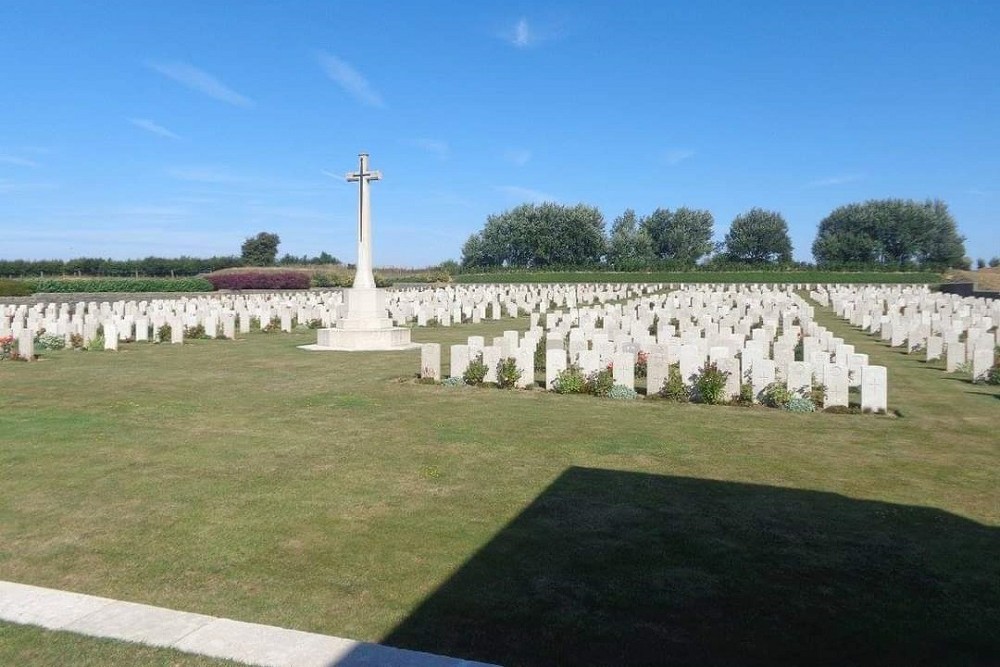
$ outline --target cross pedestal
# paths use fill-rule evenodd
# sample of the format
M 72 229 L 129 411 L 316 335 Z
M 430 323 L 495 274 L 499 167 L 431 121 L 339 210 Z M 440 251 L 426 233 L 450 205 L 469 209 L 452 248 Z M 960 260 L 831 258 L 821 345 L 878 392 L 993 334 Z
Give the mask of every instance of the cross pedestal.
M 358 229 L 358 256 L 353 287 L 343 290 L 344 302 L 339 308 L 335 327 L 317 330 L 317 344 L 303 347 L 310 350 L 397 350 L 414 348 L 420 345 L 410 343 L 410 329 L 393 326 L 391 318 L 387 317 L 387 295 L 385 290 L 376 287 L 373 274 L 371 232 L 370 197 L 370 181 L 381 180 L 381 172 L 368 170 L 368 155 L 363 153 L 359 155 L 359 170 L 346 176 L 348 182 L 357 182 L 359 186 Z

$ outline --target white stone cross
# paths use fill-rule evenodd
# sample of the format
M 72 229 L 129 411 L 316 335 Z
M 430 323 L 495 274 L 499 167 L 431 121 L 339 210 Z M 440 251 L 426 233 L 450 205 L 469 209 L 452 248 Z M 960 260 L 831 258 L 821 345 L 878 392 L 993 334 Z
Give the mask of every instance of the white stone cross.
M 368 182 L 381 179 L 381 172 L 368 170 L 368 154 L 362 152 L 359 156 L 359 171 L 345 175 L 348 182 L 359 182 L 358 238 L 358 254 L 355 279 L 353 284 L 354 288 L 375 288 L 372 263 L 370 200 Z

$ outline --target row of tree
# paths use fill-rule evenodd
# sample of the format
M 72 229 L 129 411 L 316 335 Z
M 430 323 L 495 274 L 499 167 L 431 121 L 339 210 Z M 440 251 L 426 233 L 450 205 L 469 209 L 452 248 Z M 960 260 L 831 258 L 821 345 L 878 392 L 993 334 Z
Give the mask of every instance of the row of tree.
M 280 238 L 275 233 L 261 232 L 243 241 L 240 256 L 220 256 L 205 258 L 183 257 L 175 258 L 149 257 L 135 260 L 119 260 L 100 258 L 79 258 L 67 260 L 0 260 L 0 276 L 14 277 L 48 275 L 120 276 L 178 277 L 199 275 L 227 268 L 250 266 L 340 264 L 340 260 L 325 251 L 314 257 L 286 254 L 279 258 L 277 254 Z
M 618 270 L 634 270 L 650 268 L 688 268 L 707 263 L 722 265 L 786 265 L 792 263 L 792 247 L 787 224 L 781 213 L 755 208 L 735 217 L 722 243 L 713 243 L 714 219 L 710 211 L 685 208 L 656 210 L 641 218 L 630 208 L 615 219 L 606 235 L 603 215 L 597 208 L 581 204 L 572 207 L 548 203 L 523 205 L 488 217 L 484 229 L 470 236 L 462 248 L 462 267 L 468 269 L 508 267 L 515 268 L 594 268 L 602 266 Z M 946 205 L 940 201 L 919 202 L 894 199 L 869 201 L 837 208 L 821 222 L 812 250 L 818 266 L 825 268 L 919 268 L 939 269 L 963 264 L 964 242 Z

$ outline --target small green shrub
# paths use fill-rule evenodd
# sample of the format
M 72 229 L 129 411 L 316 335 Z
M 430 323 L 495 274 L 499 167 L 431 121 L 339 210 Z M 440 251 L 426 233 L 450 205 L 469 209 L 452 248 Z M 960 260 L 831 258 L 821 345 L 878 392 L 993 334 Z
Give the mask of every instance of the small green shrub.
M 482 352 L 469 362 L 469 363 L 462 377 L 465 383 L 469 385 L 476 386 L 482 385 L 488 370 L 487 366 L 484 362 Z
M 754 393 L 752 384 L 748 382 L 740 383 L 740 392 L 737 398 L 733 399 L 732 404 L 746 407 L 754 405 Z
M 39 332 L 35 339 L 35 346 L 41 350 L 60 350 L 66 347 L 65 337 L 52 334 L 45 334 L 44 330 Z
M 684 382 L 680 370 L 679 364 L 670 364 L 668 371 L 668 375 L 659 391 L 659 395 L 665 399 L 676 402 L 686 402 L 690 401 L 690 391 Z
M 814 380 L 812 383 L 808 397 L 815 406 L 820 408 L 824 406 L 826 401 L 827 389 L 825 385 Z
M 184 328 L 183 333 L 185 339 L 204 339 L 208 338 L 203 324 L 200 323 L 195 325 L 186 327 Z
M 512 357 L 499 359 L 496 369 L 497 377 L 497 387 L 505 389 L 510 389 L 514 388 L 523 375 L 523 371 L 517 367 L 516 359 Z
M 808 398 L 800 396 L 794 396 L 785 404 L 784 409 L 791 412 L 801 413 L 812 412 L 815 410 L 815 406 L 812 400 Z
M 725 386 L 730 374 L 729 372 L 720 370 L 715 362 L 706 362 L 695 376 L 693 383 L 694 397 L 699 402 L 714 405 L 723 403 L 725 399 Z
M 261 330 L 264 333 L 276 333 L 281 331 L 281 322 L 279 317 L 272 317 L 268 324 L 262 327 Z
M 534 352 L 533 366 L 535 371 L 545 371 L 546 351 L 546 344 L 544 339 L 540 339 L 536 345 Z
M 86 349 L 91 350 L 104 350 L 106 342 L 103 332 L 101 332 L 96 334 L 94 338 L 90 342 Z
M 172 335 L 172 329 L 171 325 L 165 323 L 158 328 L 156 337 L 158 342 L 170 342 Z
M 638 394 L 634 389 L 621 385 L 613 385 L 607 394 L 608 398 L 616 400 L 637 400 Z
M 587 393 L 587 380 L 579 366 L 575 364 L 571 364 L 559 373 L 553 382 L 551 389 L 556 392 L 562 394 L 580 394 Z
M 315 318 L 317 319 L 311 319 L 306 323 L 307 329 L 319 329 L 323 327 L 322 319 Z
M 586 383 L 587 393 L 601 397 L 606 397 L 614 385 L 613 370 L 609 367 L 591 373 L 587 377 Z
M 462 377 L 454 376 L 442 380 L 441 385 L 447 387 L 455 387 L 466 386 L 466 382 Z
M 786 385 L 782 382 L 772 382 L 766 386 L 761 395 L 761 402 L 765 405 L 775 408 L 784 408 L 795 395 L 787 389 Z
M 988 369 L 984 379 L 985 383 L 992 385 L 1000 385 L 1000 363 L 996 363 Z

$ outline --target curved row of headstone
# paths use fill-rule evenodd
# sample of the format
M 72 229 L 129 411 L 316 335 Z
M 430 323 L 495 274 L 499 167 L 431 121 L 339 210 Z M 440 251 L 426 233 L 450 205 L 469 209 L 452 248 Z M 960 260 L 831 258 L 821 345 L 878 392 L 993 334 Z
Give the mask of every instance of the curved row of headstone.
M 670 364 L 677 364 L 686 383 L 709 361 L 730 375 L 724 392 L 732 399 L 739 395 L 741 381 L 750 383 L 758 397 L 771 382 L 783 382 L 793 393 L 807 395 L 814 382 L 826 386 L 826 407 L 849 405 L 849 386 L 860 387 L 862 409 L 881 412 L 887 409 L 887 375 L 885 367 L 869 365 L 868 358 L 815 322 L 813 308 L 791 286 L 729 285 L 687 285 L 662 293 L 648 293 L 616 302 L 557 310 L 532 316 L 530 329 L 521 336 L 515 330 L 488 341 L 480 336 L 470 336 L 466 344 L 450 346 L 450 377 L 462 377 L 470 361 L 481 355 L 487 369 L 486 382 L 494 381 L 497 362 L 503 358 L 514 358 L 521 373 L 521 383 L 526 386 L 534 383 L 536 345 L 545 341 L 545 387 L 551 389 L 554 379 L 572 362 L 586 374 L 611 365 L 616 384 L 634 388 L 634 366 L 640 354 L 646 356 L 648 390 L 655 393 L 667 379 Z M 441 380 L 441 346 L 435 343 L 423 346 L 421 376 Z
M 972 380 L 982 380 L 994 363 L 996 346 L 1000 345 L 1000 300 L 932 292 L 925 287 L 880 286 L 853 289 L 845 286 L 829 286 L 810 293 L 813 299 L 832 308 L 838 317 L 896 347 L 903 348 L 910 354 L 923 353 L 927 362 L 945 358 L 946 372 L 954 372 L 968 366 Z
M 69 344 L 73 336 L 79 336 L 82 344 L 88 345 L 98 338 L 98 332 L 103 331 L 105 349 L 116 350 L 120 341 L 154 341 L 164 325 L 170 325 L 170 343 L 183 343 L 185 330 L 201 327 L 207 338 L 230 338 L 250 332 L 254 325 L 264 326 L 274 322 L 274 329 L 289 333 L 297 326 L 331 327 L 343 315 L 344 303 L 342 293 L 336 290 L 255 294 L 222 293 L 168 299 L 62 302 L 45 302 L 34 304 L 0 304 L 0 337 L 11 335 L 17 340 L 20 355 L 29 359 L 34 356 L 34 339 L 41 332 L 61 337 Z M 536 286 L 514 285 L 453 286 L 438 288 L 409 288 L 389 291 L 386 314 L 398 325 L 445 326 L 466 321 L 477 322 L 487 318 L 517 317 L 524 312 L 544 314 L 552 307 L 575 307 L 579 304 L 607 303 L 658 290 L 662 286 L 653 284 L 589 284 Z

